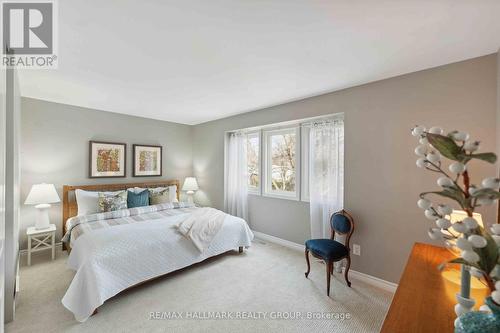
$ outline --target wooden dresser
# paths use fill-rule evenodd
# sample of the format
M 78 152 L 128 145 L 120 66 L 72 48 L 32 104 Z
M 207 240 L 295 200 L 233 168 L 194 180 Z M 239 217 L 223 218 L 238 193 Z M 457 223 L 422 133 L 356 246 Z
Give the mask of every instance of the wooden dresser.
M 445 248 L 419 243 L 415 243 L 402 276 L 388 313 L 383 324 L 381 332 L 388 333 L 436 332 L 445 333 L 454 331 L 454 321 L 456 317 L 454 312 L 455 294 L 459 292 L 460 286 L 453 278 L 459 279 L 458 265 L 450 265 L 453 269 L 444 274 L 451 275 L 447 280 L 436 267 L 454 256 Z M 472 297 L 476 299 L 476 308 L 483 304 L 488 289 L 477 283 L 482 288 L 471 288 Z

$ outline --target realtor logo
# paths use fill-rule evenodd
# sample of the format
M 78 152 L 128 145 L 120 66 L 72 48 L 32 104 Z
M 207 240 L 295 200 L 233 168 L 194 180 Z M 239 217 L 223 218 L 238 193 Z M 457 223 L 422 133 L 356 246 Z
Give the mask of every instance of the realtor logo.
M 3 3 L 3 16 L 4 28 L 3 32 L 4 48 L 4 55 L 13 52 L 16 54 L 51 54 L 53 49 L 52 38 L 53 28 L 52 24 L 53 20 L 53 3 Z
M 56 30 L 56 2 L 52 0 L 41 1 L 33 0 L 28 2 L 18 1 L 6 1 L 2 2 L 2 45 L 3 53 L 2 66 L 10 67 L 37 68 L 55 68 L 57 59 L 55 54 Z

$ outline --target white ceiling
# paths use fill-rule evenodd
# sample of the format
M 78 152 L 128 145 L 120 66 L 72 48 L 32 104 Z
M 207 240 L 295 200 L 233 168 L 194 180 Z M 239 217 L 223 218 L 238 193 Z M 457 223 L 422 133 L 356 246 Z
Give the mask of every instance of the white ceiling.
M 24 70 L 20 72 L 21 92 L 23 96 L 109 111 L 188 124 L 195 124 L 398 75 L 496 52 L 500 46 L 500 0 L 357 0 L 180 0 L 174 1 L 146 0 L 59 0 L 59 68 L 55 70 Z

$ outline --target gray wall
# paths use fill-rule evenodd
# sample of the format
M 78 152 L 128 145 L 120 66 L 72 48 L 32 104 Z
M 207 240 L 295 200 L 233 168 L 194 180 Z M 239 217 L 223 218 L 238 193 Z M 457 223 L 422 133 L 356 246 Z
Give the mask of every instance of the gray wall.
M 430 225 L 416 205 L 418 194 L 423 191 L 436 188 L 435 175 L 417 168 L 415 164 L 416 157 L 413 152 L 417 142 L 410 134 L 410 128 L 416 124 L 444 126 L 447 130 L 459 129 L 468 131 L 472 137 L 482 140 L 482 151 L 495 151 L 497 56 L 496 54 L 372 83 L 303 100 L 194 126 L 193 167 L 201 189 L 195 197 L 199 202 L 223 208 L 223 151 L 224 131 L 340 112 L 345 112 L 345 208 L 354 214 L 356 226 L 353 242 L 361 245 L 361 257 L 353 257 L 353 269 L 397 283 L 414 241 L 429 242 L 427 230 Z M 251 196 L 249 204 L 250 224 L 255 230 L 302 244 L 309 236 L 309 212 L 307 203 Z M 495 172 L 494 166 L 473 162 L 473 182 L 479 183 L 482 178 Z M 484 212 L 485 220 L 491 223 L 496 215 L 492 207 Z
M 62 184 L 75 185 L 124 182 L 128 181 L 133 182 L 152 181 L 160 179 L 177 179 L 182 182 L 186 176 L 192 175 L 192 130 L 191 126 L 89 109 L 26 98 L 22 98 L 21 198 L 23 203 L 33 183 L 54 183 L 61 197 Z M 88 179 L 88 140 L 98 140 L 127 143 L 127 178 Z M 163 146 L 163 177 L 132 177 L 132 147 L 133 143 L 144 144 L 158 144 Z M 25 228 L 34 224 L 35 208 L 23 205 L 21 213 L 21 248 L 26 248 Z M 61 238 L 62 204 L 53 204 L 50 214 L 51 222 L 58 226 L 57 239 Z

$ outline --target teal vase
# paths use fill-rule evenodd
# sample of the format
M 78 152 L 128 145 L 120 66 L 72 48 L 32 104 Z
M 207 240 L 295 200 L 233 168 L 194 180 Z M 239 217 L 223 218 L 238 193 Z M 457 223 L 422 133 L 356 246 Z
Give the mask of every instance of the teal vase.
M 459 317 L 457 324 L 455 328 L 455 333 L 496 333 L 500 332 L 500 306 L 494 303 L 491 297 L 486 298 L 486 303 L 491 310 L 493 312 L 491 313 L 479 311 L 474 311 L 466 313 Z

